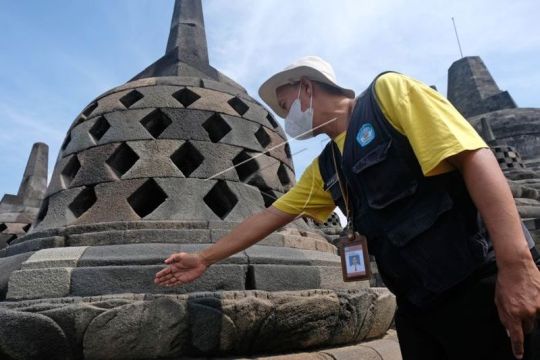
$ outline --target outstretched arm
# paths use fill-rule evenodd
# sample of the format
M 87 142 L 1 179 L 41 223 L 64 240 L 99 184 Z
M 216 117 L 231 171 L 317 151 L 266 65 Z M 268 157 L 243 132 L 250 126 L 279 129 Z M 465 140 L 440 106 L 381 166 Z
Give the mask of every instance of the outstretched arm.
M 534 262 L 522 229 L 518 212 L 507 182 L 491 150 L 485 148 L 472 151 L 465 151 L 449 158 L 449 162 L 461 171 L 469 192 L 483 219 L 492 240 L 496 255 L 498 270 L 495 300 L 501 321 L 507 330 L 511 338 L 514 355 L 520 360 L 523 355 L 524 332 L 530 332 L 534 327 L 536 314 L 540 312 L 540 273 Z
M 159 285 L 166 286 L 172 286 L 191 282 L 201 276 L 210 265 L 245 249 L 259 241 L 279 228 L 294 220 L 296 216 L 288 214 L 272 206 L 247 218 L 229 233 L 220 239 L 213 245 L 198 253 L 184 253 L 186 252 L 175 253 L 170 256 L 165 261 L 169 266 L 157 273 L 154 282 Z

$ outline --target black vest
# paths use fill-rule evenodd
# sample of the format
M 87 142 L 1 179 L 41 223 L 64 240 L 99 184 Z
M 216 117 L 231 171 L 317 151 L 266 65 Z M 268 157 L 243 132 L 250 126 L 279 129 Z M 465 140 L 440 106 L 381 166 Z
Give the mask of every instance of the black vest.
M 348 189 L 355 230 L 367 236 L 370 253 L 375 256 L 380 274 L 388 288 L 401 299 L 421 307 L 430 303 L 444 292 L 462 281 L 483 265 L 494 260 L 492 247 L 476 208 L 469 195 L 461 174 L 457 171 L 435 176 L 425 177 L 407 138 L 394 129 L 385 118 L 377 102 L 375 92 L 375 80 L 366 91 L 359 97 L 351 115 L 342 158 L 335 142 L 331 141 L 322 152 L 318 159 L 325 190 L 330 191 L 335 202 L 345 214 L 344 200 L 340 190 L 330 147 L 334 146 L 338 170 Z

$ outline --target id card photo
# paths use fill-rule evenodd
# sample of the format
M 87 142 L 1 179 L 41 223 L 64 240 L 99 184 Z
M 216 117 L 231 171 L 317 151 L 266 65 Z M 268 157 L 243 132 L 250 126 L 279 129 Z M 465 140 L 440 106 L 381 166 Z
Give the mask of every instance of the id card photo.
M 369 256 L 367 252 L 367 244 L 363 241 L 357 241 L 347 242 L 342 245 L 341 259 L 344 281 L 356 281 L 369 279 L 371 275 L 370 269 Z

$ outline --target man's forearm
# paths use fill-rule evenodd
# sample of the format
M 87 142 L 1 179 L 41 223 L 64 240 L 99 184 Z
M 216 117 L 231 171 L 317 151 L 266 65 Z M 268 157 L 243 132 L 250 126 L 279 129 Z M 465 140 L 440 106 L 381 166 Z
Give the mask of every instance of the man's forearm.
M 274 208 L 270 207 L 247 218 L 230 232 L 219 240 L 213 245 L 199 253 L 208 265 L 215 263 L 249 247 L 262 239 L 274 231 L 292 221 L 296 217 L 284 213 Z
M 523 233 L 518 212 L 507 181 L 491 151 L 487 149 L 482 149 L 458 155 L 459 159 L 456 165 L 460 168 L 470 194 L 484 221 L 494 246 L 497 262 L 500 267 L 526 261 L 533 260 Z

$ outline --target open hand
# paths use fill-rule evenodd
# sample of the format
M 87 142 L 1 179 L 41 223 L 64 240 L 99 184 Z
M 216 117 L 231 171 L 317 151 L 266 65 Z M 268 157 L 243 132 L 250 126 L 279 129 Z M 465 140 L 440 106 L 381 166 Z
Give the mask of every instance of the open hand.
M 495 302 L 497 306 L 499 317 L 502 323 L 506 329 L 511 340 L 514 356 L 518 359 L 522 359 L 524 351 L 524 335 L 533 331 L 536 324 L 537 315 L 540 314 L 540 272 L 532 261 L 530 264 L 521 264 L 517 267 L 499 269 L 495 297 Z
M 155 277 L 154 282 L 159 285 L 168 287 L 188 283 L 193 281 L 200 277 L 206 270 L 209 266 L 201 255 L 196 253 L 190 254 L 192 253 L 179 252 L 181 253 L 175 253 L 168 257 L 164 262 L 170 266 L 158 272 Z

